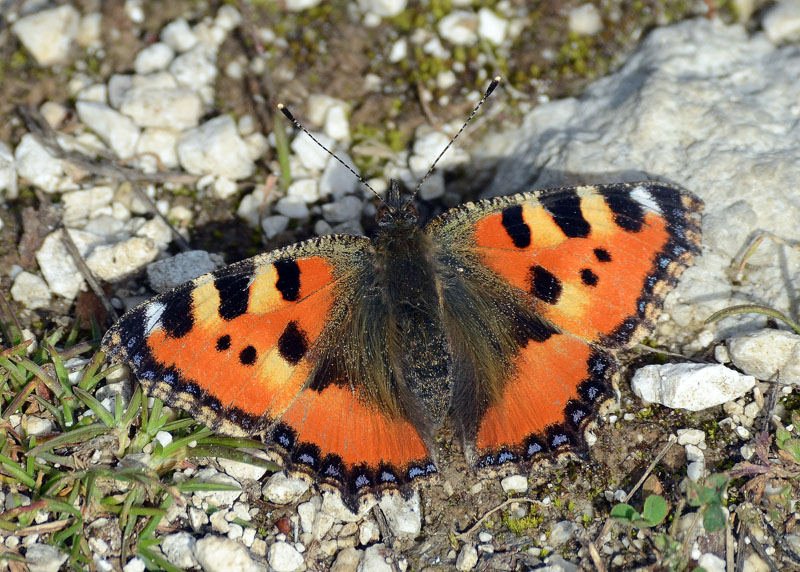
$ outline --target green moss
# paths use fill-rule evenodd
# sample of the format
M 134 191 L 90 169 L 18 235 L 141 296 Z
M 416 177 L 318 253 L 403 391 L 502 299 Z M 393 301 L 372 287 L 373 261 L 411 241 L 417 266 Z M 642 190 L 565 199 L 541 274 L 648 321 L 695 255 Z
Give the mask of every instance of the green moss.
M 532 532 L 538 529 L 545 518 L 539 513 L 537 505 L 531 505 L 528 513 L 525 517 L 517 518 L 511 517 L 506 514 L 503 515 L 503 523 L 509 531 L 518 536 L 528 536 L 533 537 Z

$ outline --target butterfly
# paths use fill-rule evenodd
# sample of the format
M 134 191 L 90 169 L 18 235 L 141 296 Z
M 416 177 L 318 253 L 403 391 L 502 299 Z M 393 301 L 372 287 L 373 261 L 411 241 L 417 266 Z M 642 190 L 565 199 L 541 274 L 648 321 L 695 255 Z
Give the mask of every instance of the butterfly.
M 434 436 L 442 423 L 449 422 L 474 468 L 529 464 L 542 457 L 585 448 L 584 431 L 615 390 L 619 369 L 614 350 L 631 346 L 652 330 L 664 298 L 699 251 L 701 201 L 686 190 L 665 183 L 639 182 L 528 192 L 465 204 L 443 213 L 422 228 L 411 200 L 403 200 L 395 183 L 377 214 L 378 226 L 374 237 L 335 235 L 315 238 L 238 262 L 164 293 L 130 310 L 105 335 L 101 349 L 116 362 L 126 363 L 148 393 L 186 411 L 216 431 L 233 436 L 261 436 L 273 458 L 293 473 L 311 476 L 323 489 L 336 490 L 354 513 L 370 498 L 387 489 L 408 491 L 411 483 L 438 472 Z

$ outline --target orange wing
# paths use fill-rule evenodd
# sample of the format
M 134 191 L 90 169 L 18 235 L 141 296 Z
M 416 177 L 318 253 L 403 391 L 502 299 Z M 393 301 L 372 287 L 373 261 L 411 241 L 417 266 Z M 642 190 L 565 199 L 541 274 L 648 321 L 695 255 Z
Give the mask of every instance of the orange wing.
M 262 435 L 288 467 L 320 477 L 321 481 L 344 491 L 353 508 L 358 496 L 382 486 L 400 486 L 421 475 L 436 472 L 419 432 L 397 409 L 390 409 L 372 399 L 361 379 L 347 379 L 347 368 L 331 368 L 333 379 L 319 365 L 331 363 L 330 354 L 341 346 L 340 329 L 348 319 L 352 298 L 371 267 L 371 242 L 361 237 L 340 236 L 317 239 L 252 258 L 198 278 L 133 308 L 105 334 L 102 349 L 116 361 L 127 363 L 148 393 L 187 411 L 217 431 L 234 436 Z
M 511 329 L 532 319 L 515 317 L 531 311 L 540 323 L 536 333 L 519 336 L 516 351 L 495 353 L 501 362 L 490 369 L 504 372 L 500 379 L 474 379 L 475 391 L 457 403 L 453 421 L 460 427 L 469 448 L 475 443 L 474 462 L 479 465 L 528 460 L 540 453 L 583 445 L 582 432 L 616 383 L 617 362 L 610 350 L 635 344 L 652 329 L 665 297 L 699 249 L 700 227 L 693 214 L 703 207 L 695 196 L 678 188 L 656 182 L 568 188 L 498 198 L 455 208 L 432 222 L 427 231 L 438 245 L 440 262 L 451 270 L 443 296 L 453 315 L 462 316 L 459 296 L 449 295 L 449 291 L 508 291 L 504 299 L 512 299 L 515 309 L 506 312 Z M 465 371 L 480 371 L 487 352 L 460 358 L 467 363 L 478 363 Z M 481 347 L 473 332 L 463 331 L 456 335 L 467 340 L 463 348 Z M 464 424 L 459 417 L 478 417 L 478 423 Z M 458 283 L 458 275 L 462 281 L 486 282 L 480 286 Z M 500 313 L 507 302 L 497 301 Z

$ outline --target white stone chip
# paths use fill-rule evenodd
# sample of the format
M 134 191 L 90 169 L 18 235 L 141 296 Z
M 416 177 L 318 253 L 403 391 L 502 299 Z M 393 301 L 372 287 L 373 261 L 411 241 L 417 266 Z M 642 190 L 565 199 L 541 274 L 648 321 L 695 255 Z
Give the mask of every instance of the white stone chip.
M 74 299 L 83 284 L 83 278 L 62 241 L 62 230 L 60 229 L 48 235 L 44 240 L 36 255 L 37 262 L 51 292 L 70 300 Z M 77 247 L 82 256 L 86 256 L 90 249 L 97 241 L 98 237 L 90 233 L 77 230 L 70 230 L 70 236 Z
M 77 101 L 76 108 L 80 120 L 99 136 L 114 152 L 119 158 L 126 159 L 134 155 L 140 133 L 140 129 L 131 118 L 115 110 L 103 103 L 87 101 Z
M 227 538 L 213 535 L 208 535 L 196 542 L 193 548 L 193 553 L 204 572 L 267 572 L 267 566 L 253 560 L 245 546 L 238 542 Z
M 34 543 L 27 546 L 25 556 L 28 569 L 31 572 L 58 572 L 63 564 L 67 559 L 69 555 L 63 552 L 54 546 L 48 544 Z
M 149 284 L 154 291 L 161 293 L 176 287 L 197 277 L 214 271 L 222 265 L 222 261 L 218 255 L 213 255 L 201 250 L 196 250 L 179 253 L 172 257 L 153 262 L 147 266 L 147 275 Z
M 204 109 L 203 103 L 196 91 L 186 87 L 168 87 L 142 86 L 129 88 L 120 100 L 120 110 L 141 127 L 160 127 L 173 130 L 182 130 L 197 126 Z
M 477 41 L 478 17 L 474 13 L 462 10 L 453 10 L 439 21 L 437 28 L 441 36 L 452 44 L 462 46 L 467 46 L 472 45 Z
M 386 561 L 384 554 L 386 547 L 382 544 L 376 544 L 369 547 L 365 550 L 358 567 L 358 572 L 394 572 L 394 567 Z
M 65 162 L 51 154 L 36 138 L 33 134 L 26 133 L 21 139 L 15 150 L 15 159 L 19 177 L 24 178 L 34 186 L 46 192 L 52 193 L 74 188 L 74 183 L 68 172 Z
M 501 17 L 494 11 L 489 8 L 483 7 L 478 12 L 478 33 L 480 37 L 495 45 L 500 45 L 505 41 L 508 28 L 508 21 Z
M 677 442 L 681 445 L 698 445 L 705 441 L 705 433 L 699 429 L 680 429 L 677 431 L 678 437 Z
M 526 477 L 522 475 L 510 475 L 502 479 L 501 485 L 505 493 L 510 493 L 512 492 L 517 493 L 523 493 L 527 491 L 528 487 L 528 482 Z
M 474 545 L 468 543 L 463 545 L 458 554 L 456 561 L 456 569 L 460 571 L 466 571 L 470 570 L 476 566 L 478 561 L 478 556 L 477 551 Z
M 160 36 L 161 40 L 172 48 L 176 52 L 181 53 L 191 49 L 197 44 L 197 38 L 185 19 L 178 18 L 165 26 L 161 31 Z
M 271 567 L 277 572 L 293 572 L 300 569 L 303 565 L 304 561 L 303 557 L 293 546 L 286 542 L 275 542 L 269 547 L 268 556 L 268 561 Z
M 576 523 L 566 520 L 557 522 L 552 528 L 548 540 L 549 545 L 555 547 L 561 546 L 570 540 L 575 534 L 579 527 Z
M 136 145 L 137 164 L 146 172 L 155 172 L 165 169 L 175 169 L 179 164 L 177 154 L 177 143 L 180 133 L 175 129 L 152 127 L 143 130 Z
M 212 86 L 218 74 L 216 63 L 215 53 L 205 45 L 198 45 L 190 50 L 176 57 L 169 66 L 169 70 L 173 75 L 179 84 L 196 90 L 200 86 Z
M 266 497 L 269 502 L 279 505 L 286 505 L 294 502 L 308 490 L 310 484 L 307 480 L 299 478 L 292 478 L 281 471 L 273 474 L 265 484 L 262 489 L 262 494 Z
M 4 142 L 0 141 L 0 193 L 9 199 L 15 199 L 18 195 L 17 172 L 15 159 L 12 150 Z
M 346 142 L 350 141 L 350 132 L 347 107 L 344 104 L 336 103 L 329 108 L 324 120 L 323 131 L 329 137 L 337 141 Z
M 291 219 L 289 217 L 282 215 L 275 215 L 266 217 L 261 220 L 261 227 L 266 237 L 270 239 L 283 232 L 286 230 Z
M 112 245 L 99 245 L 87 256 L 85 261 L 90 270 L 98 277 L 109 282 L 114 282 L 137 271 L 155 259 L 160 251 L 156 244 L 150 239 L 139 237 L 132 237 L 128 240 Z
M 571 9 L 568 18 L 569 31 L 579 35 L 592 36 L 602 30 L 603 26 L 600 14 L 597 8 L 594 4 L 588 3 Z
M 205 123 L 194 129 L 184 132 L 179 139 L 177 148 L 180 162 L 184 169 L 193 174 L 211 174 L 227 177 L 232 180 L 240 180 L 249 176 L 255 171 L 255 166 L 249 156 L 246 144 L 239 135 L 233 118 L 228 115 L 222 115 Z
M 728 353 L 734 365 L 746 373 L 762 380 L 769 380 L 779 373 L 779 382 L 800 386 L 800 335 L 787 331 L 771 329 L 765 329 L 756 332 L 731 338 L 727 342 Z
M 295 155 L 297 156 L 304 167 L 312 172 L 318 172 L 323 170 L 327 164 L 330 156 L 325 150 L 303 133 L 299 133 L 293 140 L 290 146 Z M 323 133 L 318 133 L 312 132 L 312 135 L 324 146 L 333 152 L 333 146 L 334 140 Z
M 290 11 L 296 12 L 306 10 L 313 7 L 317 6 L 320 2 L 320 0 L 285 0 L 285 8 Z
M 783 0 L 772 5 L 766 12 L 761 22 L 765 34 L 770 41 L 776 44 L 794 41 L 800 39 L 800 0 Z
M 65 63 L 68 59 L 71 45 L 78 33 L 80 13 L 72 6 L 68 4 L 55 8 L 43 10 L 21 18 L 13 24 L 12 31 L 41 66 L 50 66 L 56 64 Z
M 14 280 L 10 292 L 13 300 L 32 310 L 47 307 L 51 299 L 51 294 L 47 284 L 42 278 L 37 275 L 24 271 L 18 274 Z
M 193 503 L 196 505 L 203 501 L 207 502 L 209 505 L 219 507 L 229 507 L 238 499 L 242 492 L 241 490 L 226 490 L 224 491 L 197 491 L 193 493 Z M 195 477 L 199 482 L 228 485 L 235 487 L 240 487 L 240 483 L 230 476 L 209 467 L 202 469 L 196 473 Z
M 189 532 L 178 532 L 165 536 L 160 545 L 162 551 L 170 563 L 182 569 L 187 569 L 198 565 L 197 561 L 194 556 L 193 551 L 196 540 Z
M 419 493 L 415 490 L 410 499 L 406 500 L 402 498 L 399 494 L 384 494 L 379 501 L 380 508 L 386 517 L 387 523 L 392 532 L 397 536 L 404 535 L 415 537 L 421 532 L 422 522 Z
M 632 381 L 632 388 L 635 394 L 645 401 L 658 403 L 671 408 L 679 408 L 698 411 L 722 404 L 742 396 L 755 385 L 755 377 L 743 375 L 722 365 L 690 364 L 678 364 L 650 365 L 637 370 Z
M 356 190 L 359 187 L 364 188 L 355 175 L 340 163 L 331 157 L 319 179 L 319 195 L 323 197 L 330 195 L 337 197 L 341 197 Z M 354 163 L 348 154 L 342 153 L 338 155 L 342 161 L 357 173 L 358 171 Z
M 713 553 L 708 552 L 701 555 L 697 560 L 697 565 L 707 572 L 726 572 L 726 561 Z
M 322 205 L 322 210 L 324 218 L 330 223 L 337 223 L 360 219 L 363 206 L 361 199 L 352 195 L 348 195 L 333 202 Z
M 267 469 L 261 466 L 246 462 L 237 461 L 220 457 L 216 460 L 226 473 L 235 479 L 240 482 L 244 480 L 259 480 L 265 474 Z M 263 450 L 247 449 L 246 451 L 255 457 L 261 458 L 266 460 L 266 455 Z
M 175 50 L 169 45 L 162 42 L 156 42 L 146 47 L 137 54 L 134 63 L 134 69 L 137 74 L 144 75 L 166 69 L 175 57 Z
M 401 13 L 406 8 L 407 0 L 359 0 L 359 6 L 364 13 L 373 14 L 379 17 L 393 17 Z

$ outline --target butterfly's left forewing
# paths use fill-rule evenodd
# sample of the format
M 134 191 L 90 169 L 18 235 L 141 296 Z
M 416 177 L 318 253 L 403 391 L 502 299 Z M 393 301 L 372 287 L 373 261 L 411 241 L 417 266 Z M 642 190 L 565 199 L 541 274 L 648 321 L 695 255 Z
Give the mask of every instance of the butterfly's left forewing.
M 426 230 L 436 243 L 443 281 L 445 315 L 462 372 L 462 385 L 457 381 L 453 418 L 478 466 L 530 460 L 541 453 L 582 446 L 582 432 L 616 383 L 617 362 L 611 350 L 638 342 L 651 329 L 665 297 L 699 249 L 700 229 L 694 214 L 703 206 L 692 194 L 675 187 L 654 182 L 570 188 L 514 195 L 457 207 L 432 222 Z M 501 335 L 504 329 L 517 333 L 511 343 Z
M 397 487 L 435 471 L 421 434 L 375 387 L 390 377 L 381 349 L 374 347 L 385 331 L 386 314 L 376 313 L 365 328 L 354 309 L 368 303 L 369 277 L 374 265 L 371 242 L 364 237 L 335 236 L 316 239 L 252 258 L 201 277 L 137 306 L 108 331 L 101 347 L 114 361 L 127 363 L 148 393 L 187 411 L 219 432 L 235 436 L 262 435 L 278 461 L 342 492 L 344 500 L 354 511 L 366 493 L 388 487 Z

